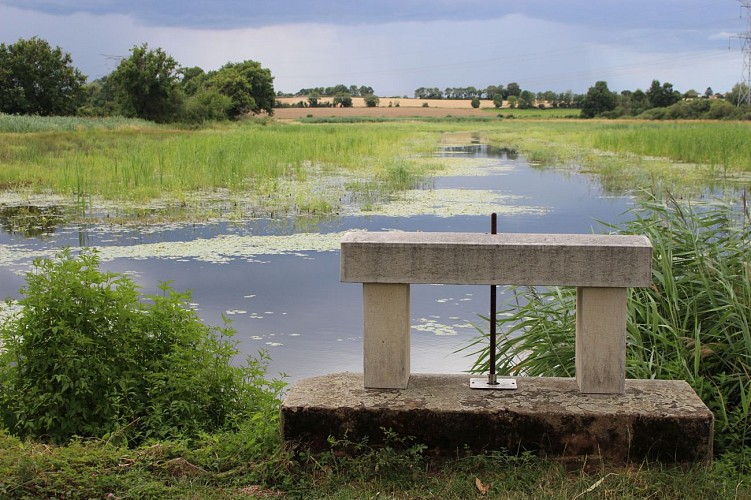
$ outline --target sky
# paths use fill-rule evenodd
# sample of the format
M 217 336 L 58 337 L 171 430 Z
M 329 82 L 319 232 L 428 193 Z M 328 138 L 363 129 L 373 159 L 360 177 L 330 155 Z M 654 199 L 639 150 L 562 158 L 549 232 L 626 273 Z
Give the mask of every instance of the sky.
M 612 91 L 647 89 L 653 79 L 674 84 L 674 89 L 725 92 L 743 77 L 742 41 L 733 35 L 748 33 L 751 25 L 739 0 L 201 0 L 0 0 L 0 43 L 11 44 L 20 38 L 37 36 L 71 54 L 74 65 L 92 80 L 109 74 L 134 46 L 146 43 L 153 48 L 160 47 L 182 65 L 214 70 L 229 62 L 255 60 L 271 70 L 276 91 L 295 92 L 300 89 L 341 84 L 373 87 L 378 96 L 412 96 L 418 87 L 483 87 L 516 81 L 525 90 L 583 93 L 598 80 L 605 80 Z

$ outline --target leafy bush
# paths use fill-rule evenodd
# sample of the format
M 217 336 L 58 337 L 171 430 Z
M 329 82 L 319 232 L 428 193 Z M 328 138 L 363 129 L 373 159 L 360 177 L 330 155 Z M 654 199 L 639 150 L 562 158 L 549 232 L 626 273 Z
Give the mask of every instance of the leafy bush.
M 0 325 L 0 417 L 7 428 L 20 437 L 32 437 L 63 443 L 74 436 L 101 437 L 106 435 L 133 444 L 149 439 L 194 438 L 204 433 L 236 428 L 241 422 L 275 406 L 282 383 L 265 381 L 265 358 L 249 359 L 246 366 L 239 367 L 229 364 L 238 351 L 231 339 L 233 329 L 206 326 L 188 306 L 189 294 L 175 292 L 165 283 L 161 287 L 163 293 L 140 300 L 136 286 L 126 275 L 100 272 L 97 254 L 86 252 L 75 258 L 66 249 L 54 259 L 37 259 L 28 275 L 20 312 Z
M 646 288 L 630 289 L 628 299 L 627 336 L 627 376 L 633 378 L 679 379 L 688 381 L 715 415 L 715 438 L 718 451 L 737 450 L 751 443 L 751 228 L 730 205 L 683 206 L 671 198 L 666 204 L 654 200 L 643 202 L 634 212 L 635 218 L 624 226 L 624 233 L 646 235 L 653 243 L 653 286 Z M 499 375 L 574 376 L 575 328 L 575 289 L 551 287 L 544 290 L 528 287 L 518 287 L 513 290 L 513 302 L 496 318 L 499 334 L 497 368 Z M 469 346 L 477 357 L 472 371 L 483 372 L 488 368 L 487 339 L 483 334 Z
M 378 97 L 374 95 L 368 95 L 364 96 L 364 101 L 367 107 L 376 107 L 378 106 L 380 101 L 379 97 Z

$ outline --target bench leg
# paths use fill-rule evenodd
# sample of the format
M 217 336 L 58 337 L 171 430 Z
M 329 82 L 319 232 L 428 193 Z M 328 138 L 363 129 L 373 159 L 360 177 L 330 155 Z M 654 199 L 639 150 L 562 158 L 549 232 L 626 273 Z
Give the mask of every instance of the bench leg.
M 363 283 L 364 336 L 364 387 L 369 388 L 387 388 L 406 389 L 410 374 L 410 284 L 395 284 Z
M 577 287 L 576 316 L 576 378 L 581 393 L 604 394 L 624 394 L 625 377 L 627 288 L 607 288 Z

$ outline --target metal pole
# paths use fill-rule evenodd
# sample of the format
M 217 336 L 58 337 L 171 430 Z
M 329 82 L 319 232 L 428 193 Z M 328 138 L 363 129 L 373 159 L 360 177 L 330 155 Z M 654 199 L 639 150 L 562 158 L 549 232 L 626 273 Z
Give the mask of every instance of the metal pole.
M 496 311 L 497 307 L 496 300 L 497 300 L 496 285 L 490 285 L 490 343 L 489 362 L 488 385 L 497 385 L 496 362 L 496 333 Z M 497 213 L 491 213 L 491 234 L 497 234 Z

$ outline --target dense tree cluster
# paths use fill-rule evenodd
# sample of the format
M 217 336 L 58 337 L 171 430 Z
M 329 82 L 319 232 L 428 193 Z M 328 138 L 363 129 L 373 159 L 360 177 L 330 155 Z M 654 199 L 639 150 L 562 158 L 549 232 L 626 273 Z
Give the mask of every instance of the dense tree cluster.
M 28 40 L 21 39 L 12 45 L 0 44 L 0 112 L 12 114 L 63 115 L 75 114 L 84 97 L 83 86 L 87 78 L 73 66 L 70 54 L 64 53 L 60 47 L 53 48 L 44 40 L 35 37 Z
M 372 87 L 364 85 L 349 85 L 339 84 L 334 86 L 326 87 L 303 88 L 294 94 L 285 94 L 280 92 L 276 95 L 279 97 L 306 97 L 311 95 L 315 95 L 325 97 L 333 97 L 339 95 L 348 95 L 352 97 L 363 97 L 375 94 L 374 89 Z
M 476 100 L 485 99 L 492 100 L 496 108 L 500 108 L 505 105 L 514 108 L 526 109 L 535 107 L 570 108 L 579 106 L 581 97 L 576 95 L 570 90 L 562 93 L 549 91 L 534 93 L 528 90 L 523 90 L 517 82 L 511 82 L 506 85 L 492 85 L 485 88 L 478 88 L 473 86 L 465 87 L 449 87 L 443 90 L 436 87 L 420 87 L 414 91 L 414 97 L 418 99 L 455 99 Z
M 216 71 L 206 72 L 199 67 L 185 68 L 160 48 L 150 49 L 147 44 L 132 47 L 129 57 L 123 58 L 112 73 L 87 84 L 85 76 L 73 66 L 71 57 L 59 47 L 54 49 L 45 41 L 35 37 L 29 40 L 20 39 L 12 45 L 0 44 L 0 112 L 12 114 L 69 115 L 78 114 L 96 116 L 118 115 L 141 118 L 157 122 L 171 122 L 175 121 L 198 122 L 210 120 L 234 119 L 249 113 L 273 113 L 275 94 L 271 72 L 254 61 L 227 64 Z
M 723 96 L 715 94 L 709 86 L 702 95 L 692 89 L 684 93 L 675 90 L 670 82 L 663 83 L 654 79 L 646 92 L 640 89 L 633 91 L 625 90 L 620 93 L 609 91 L 606 81 L 598 81 L 588 91 L 582 100 L 581 116 L 585 118 L 601 117 L 608 118 L 616 118 L 624 116 L 630 116 L 653 119 L 751 119 L 751 108 L 747 105 L 743 105 L 740 98 L 748 88 L 744 83 L 736 84 L 731 91 Z

